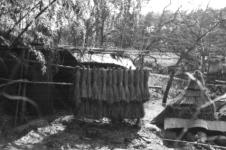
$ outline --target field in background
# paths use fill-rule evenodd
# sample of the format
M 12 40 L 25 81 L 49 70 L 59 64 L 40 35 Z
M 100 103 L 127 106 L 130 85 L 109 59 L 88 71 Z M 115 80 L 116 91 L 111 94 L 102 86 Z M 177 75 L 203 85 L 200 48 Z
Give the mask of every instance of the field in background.
M 179 58 L 178 56 L 173 53 L 168 53 L 170 52 L 165 53 L 157 52 L 151 52 L 150 55 L 153 56 L 151 57 L 146 56 L 145 55 L 144 61 L 147 62 L 153 62 L 156 60 L 152 58 L 153 57 L 155 58 L 157 59 L 157 63 L 163 67 L 167 67 L 170 66 L 175 65 L 175 64 Z
M 158 99 L 162 99 L 163 94 L 165 90 L 167 83 L 169 79 L 169 77 L 168 75 L 164 75 L 158 74 L 150 73 L 149 80 L 149 87 L 153 87 L 157 86 L 161 87 L 161 92 L 160 89 L 157 91 L 156 92 L 156 88 L 151 88 L 149 89 L 152 97 L 150 98 Z M 187 83 L 187 81 L 182 79 L 176 78 L 174 78 L 171 89 L 170 90 L 169 94 L 169 98 L 174 98 L 186 87 Z

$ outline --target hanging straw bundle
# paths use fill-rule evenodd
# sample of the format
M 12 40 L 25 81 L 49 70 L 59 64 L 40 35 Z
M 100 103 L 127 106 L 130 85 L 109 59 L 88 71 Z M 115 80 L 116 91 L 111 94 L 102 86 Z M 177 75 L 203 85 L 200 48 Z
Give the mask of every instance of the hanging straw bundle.
M 107 72 L 107 89 L 106 93 L 108 100 L 107 100 L 109 104 L 112 104 L 114 101 L 114 96 L 113 93 L 114 95 L 113 90 L 114 92 L 112 81 L 113 81 L 112 78 L 112 71 L 110 68 Z
M 134 85 L 136 93 L 136 95 L 135 100 L 139 102 L 140 101 L 142 101 L 141 93 L 140 82 L 140 74 L 138 69 L 137 68 L 134 72 Z
M 102 80 L 103 82 L 102 78 L 102 74 L 101 71 L 102 73 L 101 69 L 96 69 L 96 77 L 97 75 L 96 81 L 98 92 L 97 91 L 97 96 L 96 100 L 101 101 L 102 101 Z
M 107 93 L 107 88 L 106 90 L 107 86 L 106 83 L 107 85 L 107 71 L 104 69 L 101 70 L 102 78 L 102 92 L 101 92 L 102 94 L 101 99 L 104 101 L 108 100 L 107 99 L 107 95 L 106 97 Z
M 144 88 L 143 90 L 144 90 L 143 94 L 145 95 L 143 97 L 144 101 L 143 99 L 144 102 L 149 100 L 150 96 L 148 83 L 149 75 L 149 71 L 147 70 L 143 70 L 143 82 L 144 80 L 143 84 Z
M 140 118 L 144 116 L 144 110 L 143 105 L 145 98 L 149 95 L 147 83 L 148 75 L 145 79 L 145 72 L 142 70 L 137 70 L 115 69 L 105 69 L 95 68 L 91 69 L 80 69 L 76 70 L 75 75 L 75 86 L 74 92 L 75 96 L 75 100 L 78 104 L 79 111 L 78 116 L 86 117 L 90 118 L 99 119 L 106 117 L 112 118 L 120 120 L 126 118 L 131 119 L 135 119 Z
M 120 97 L 120 101 L 126 101 L 126 96 L 125 89 L 123 85 L 123 73 L 124 73 L 122 69 L 118 69 L 118 84 L 120 96 L 118 97 Z
M 124 71 L 124 75 L 123 82 L 124 80 L 123 84 L 125 91 L 125 96 L 126 102 L 129 102 L 130 98 L 129 84 L 128 81 L 128 70 L 125 69 Z
M 93 75 L 92 82 L 92 96 L 94 100 L 98 100 L 99 96 L 99 91 L 97 83 L 98 75 L 98 70 L 97 69 L 93 69 L 92 72 L 92 77 Z
M 92 83 L 91 85 L 92 81 L 92 74 L 90 73 L 92 73 L 89 67 L 87 70 L 87 93 L 88 99 L 91 99 L 92 97 Z
M 74 90 L 74 100 L 77 106 L 79 105 L 81 101 L 80 92 L 80 80 L 81 76 L 80 69 L 76 69 L 75 71 L 75 75 Z
M 129 86 L 130 96 L 129 100 L 131 101 L 135 101 L 136 96 L 135 93 L 134 80 L 134 71 L 130 70 L 129 71 Z
M 87 85 L 87 70 L 85 69 L 81 69 L 81 98 L 87 98 L 88 96 L 88 95 L 87 92 L 88 94 L 87 88 L 88 90 Z
M 144 97 L 145 94 L 144 89 L 145 91 L 144 78 L 144 71 L 140 69 L 139 72 L 140 80 L 139 84 L 140 90 L 141 94 L 140 92 L 141 96 L 140 98 L 142 98 L 139 100 L 144 101 L 145 99 L 145 95 Z
M 113 92 L 114 101 L 117 102 L 118 102 L 120 98 L 119 97 L 119 92 L 117 84 L 117 78 L 118 80 L 117 74 L 117 70 L 113 69 L 112 72 L 112 78 Z

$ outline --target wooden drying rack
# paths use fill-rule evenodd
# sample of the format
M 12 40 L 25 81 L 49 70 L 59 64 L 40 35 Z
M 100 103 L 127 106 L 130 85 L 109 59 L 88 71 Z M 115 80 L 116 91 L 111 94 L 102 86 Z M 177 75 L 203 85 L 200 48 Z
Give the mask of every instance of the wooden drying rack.
M 115 54 L 119 53 L 117 54 L 135 54 L 144 55 L 150 52 L 150 50 L 142 50 L 130 49 L 126 49 L 110 48 L 104 48 L 88 47 L 76 47 L 65 45 L 60 45 L 55 49 L 60 50 L 67 50 L 72 51 L 76 53 L 92 53 L 90 54 L 94 53 L 111 54 L 115 53 Z
M 105 48 L 86 47 L 75 47 L 66 45 L 62 45 L 55 48 L 53 48 L 51 49 L 58 50 L 68 50 L 69 52 L 85 54 L 85 53 L 89 53 L 91 54 L 95 53 L 110 54 L 137 54 L 143 56 L 150 52 L 149 50 L 137 50 L 131 49 L 123 50 L 125 49 Z M 34 81 L 30 81 L 26 79 L 15 79 L 1 78 L 0 76 L 0 80 L 3 81 L 7 82 L 0 85 L 0 88 L 6 87 L 6 86 L 19 83 L 36 84 L 41 84 L 56 85 L 69 86 L 73 86 L 73 83 L 59 82 L 44 82 Z M 80 67 L 75 67 L 62 65 L 50 63 L 47 65 L 54 66 L 59 68 L 72 69 L 78 68 Z M 22 61 L 34 63 L 40 63 L 39 61 L 33 60 L 24 59 L 20 61 Z M 149 86 L 149 88 L 156 88 L 158 89 L 162 87 L 157 86 Z M 43 49 L 43 47 L 36 47 L 37 50 Z M 22 49 L 29 49 L 26 47 L 19 47 Z

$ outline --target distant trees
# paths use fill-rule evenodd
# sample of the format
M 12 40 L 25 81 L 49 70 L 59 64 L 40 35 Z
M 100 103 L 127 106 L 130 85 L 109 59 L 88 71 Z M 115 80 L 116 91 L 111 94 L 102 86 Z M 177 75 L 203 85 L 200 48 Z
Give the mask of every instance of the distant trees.
M 177 12 L 173 14 L 169 17 L 173 19 L 165 19 L 165 25 L 157 32 L 160 33 L 159 38 L 155 38 L 154 40 L 158 39 L 157 40 L 157 46 L 160 50 L 164 51 L 165 50 L 170 51 L 180 56 L 176 64 L 175 65 L 175 69 L 183 65 L 185 61 L 198 68 L 192 68 L 194 69 L 199 69 L 198 67 L 202 66 L 202 61 L 199 62 L 199 59 L 192 59 L 192 57 L 201 58 L 203 53 L 210 50 L 209 44 L 212 45 L 216 45 L 209 39 L 211 35 L 219 35 L 217 31 L 219 30 L 221 25 L 225 23 L 225 19 L 222 15 L 222 11 L 214 11 L 210 9 L 206 9 L 205 11 L 198 11 L 189 13 L 177 11 Z M 163 99 L 163 103 L 166 103 L 167 96 L 173 80 L 175 74 L 177 70 L 172 70 L 170 74 L 170 78 L 166 87 L 166 90 Z M 203 58 L 200 60 L 204 60 Z M 193 70 L 188 70 L 191 71 Z
M 148 2 L 148 0 L 144 1 L 138 0 L 76 0 L 41 0 L 37 1 L 33 0 L 28 1 L 24 0 L 15 0 L 13 1 L 5 0 L 0 1 L 0 30 L 1 36 L 8 40 L 7 42 L 12 44 L 13 40 L 22 33 L 20 40 L 26 43 L 41 43 L 47 45 L 67 44 L 77 46 L 101 46 L 112 45 L 118 47 L 127 48 L 144 49 L 152 51 L 170 51 L 179 55 L 183 54 L 195 44 L 195 51 L 204 53 L 210 50 L 224 53 L 225 49 L 226 27 L 224 19 L 226 14 L 226 9 L 219 10 L 215 10 L 208 8 L 205 10 L 199 10 L 191 12 L 184 12 L 179 9 L 174 12 L 167 11 L 167 5 L 161 14 L 156 14 L 151 12 L 144 16 L 140 15 L 142 4 Z M 197 38 L 204 33 L 219 20 L 221 20 L 217 26 L 197 43 Z
M 179 7 L 175 12 L 168 11 L 167 8 L 170 4 L 164 8 L 162 14 L 156 14 L 151 12 L 144 16 L 140 15 L 142 4 L 150 1 L 136 0 L 37 0 L 1 0 L 0 5 L 0 45 L 13 46 L 23 43 L 24 45 L 35 44 L 41 44 L 47 46 L 56 46 L 59 44 L 65 44 L 77 46 L 93 46 L 97 47 L 112 46 L 123 48 L 131 48 L 143 50 L 166 52 L 172 52 L 180 57 L 174 68 L 192 65 L 197 68 L 204 66 L 204 56 L 211 52 L 218 53 L 222 55 L 226 55 L 226 8 L 220 10 L 216 10 L 209 8 L 205 10 L 200 10 L 189 12 L 181 11 Z M 164 98 L 166 100 L 171 83 L 177 70 L 172 70 Z M 194 57 L 201 59 L 198 59 L 193 59 Z
M 36 1 L 32 0 L 28 2 L 24 0 L 20 1 L 13 1 L 3 0 L 0 4 L 0 26 L 1 35 L 6 38 L 10 35 L 17 37 L 22 31 L 23 33 L 21 38 L 30 43 L 41 43 L 49 45 L 54 44 L 68 44 L 78 46 L 102 46 L 108 43 L 124 48 L 129 47 L 133 47 L 135 39 L 141 38 L 136 34 L 141 32 L 139 25 L 141 16 L 140 13 L 142 0 L 108 0 L 110 1 L 102 0 L 52 0 L 54 1 L 42 0 Z
M 88 46 L 99 47 L 112 46 L 122 48 L 128 48 L 153 51 L 168 52 L 172 52 L 183 58 L 182 63 L 178 63 L 179 66 L 184 65 L 190 65 L 196 67 L 205 63 L 196 60 L 200 60 L 191 58 L 194 57 L 204 60 L 204 56 L 210 52 L 225 54 L 226 27 L 225 23 L 226 9 L 219 10 L 215 10 L 208 8 L 205 10 L 199 10 L 191 12 L 181 11 L 179 7 L 175 12 L 168 11 L 166 6 L 161 14 L 151 12 L 144 16 L 140 15 L 142 4 L 149 2 L 148 1 L 136 0 L 51 0 L 41 0 L 37 1 L 33 0 L 28 1 L 24 0 L 17 0 L 13 1 L 5 0 L 0 1 L 0 31 L 1 35 L 0 42 L 10 46 L 16 44 L 15 41 L 21 41 L 18 43 L 31 44 L 40 44 L 48 46 L 56 46 L 60 44 L 79 46 Z M 192 59 L 192 61 L 184 61 Z

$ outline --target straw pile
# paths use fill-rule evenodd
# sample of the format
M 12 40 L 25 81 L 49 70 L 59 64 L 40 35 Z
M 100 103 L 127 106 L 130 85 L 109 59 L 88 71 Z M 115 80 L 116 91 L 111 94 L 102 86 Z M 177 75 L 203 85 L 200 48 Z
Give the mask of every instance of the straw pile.
M 185 91 L 184 95 L 171 104 L 166 107 L 166 116 L 164 117 L 171 118 L 175 118 L 194 119 L 215 120 L 215 109 L 214 104 L 211 104 L 211 101 L 209 97 L 206 93 L 204 89 L 201 88 L 204 87 L 204 81 L 202 75 L 197 70 L 194 74 L 194 75 L 190 81 L 186 90 Z M 204 105 L 208 106 L 201 109 L 200 108 L 204 106 Z
M 149 72 L 145 70 L 137 70 L 115 69 L 108 69 L 96 68 L 92 69 L 86 68 L 88 69 L 76 69 L 75 73 L 74 94 L 74 100 L 76 104 L 78 110 L 77 115 L 91 118 L 100 119 L 104 117 L 115 118 L 126 118 L 131 119 L 140 118 L 144 116 L 143 103 L 149 100 L 148 81 Z

